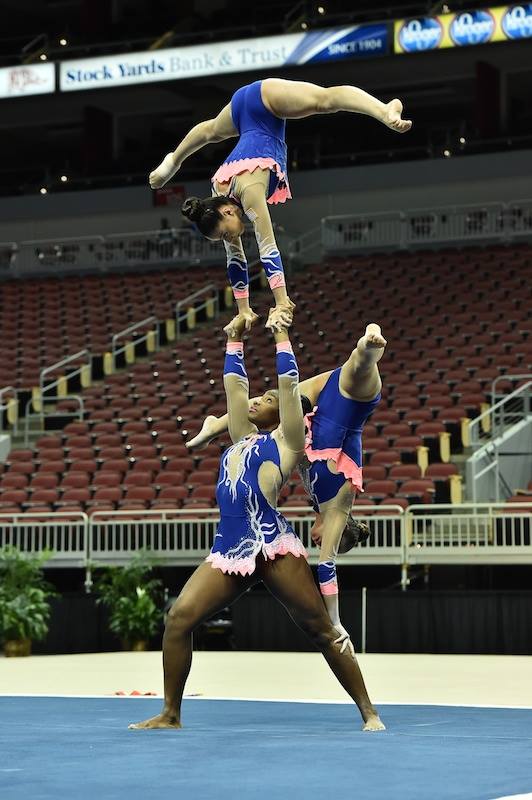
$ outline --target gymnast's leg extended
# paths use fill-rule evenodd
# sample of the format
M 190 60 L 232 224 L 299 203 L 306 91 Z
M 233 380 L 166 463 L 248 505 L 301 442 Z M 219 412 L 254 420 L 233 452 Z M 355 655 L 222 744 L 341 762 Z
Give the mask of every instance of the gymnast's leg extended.
M 275 116 L 288 119 L 298 119 L 317 114 L 323 114 L 344 111 L 368 115 L 383 123 L 396 132 L 405 133 L 412 127 L 412 121 L 401 119 L 403 106 L 400 100 L 395 99 L 386 104 L 361 89 L 350 85 L 327 87 L 322 87 L 308 82 L 294 81 L 277 78 L 268 78 L 262 81 L 262 98 L 265 105 Z
M 369 731 L 383 730 L 384 726 L 369 698 L 356 657 L 347 649 L 342 652 L 339 645 L 335 643 L 337 634 L 330 620 L 315 583 L 309 566 L 304 558 L 288 554 L 272 560 L 257 559 L 257 572 L 270 592 L 283 604 L 294 621 L 322 653 L 340 683 L 356 703 L 364 721 L 364 730 Z
M 192 657 L 192 635 L 195 628 L 219 610 L 234 602 L 239 596 L 258 580 L 254 575 L 246 577 L 226 574 L 204 562 L 195 571 L 189 579 L 169 612 L 163 638 L 164 698 L 164 705 L 161 713 L 150 719 L 128 726 L 133 729 L 164 728 L 181 728 L 180 711 L 185 683 L 190 672 Z

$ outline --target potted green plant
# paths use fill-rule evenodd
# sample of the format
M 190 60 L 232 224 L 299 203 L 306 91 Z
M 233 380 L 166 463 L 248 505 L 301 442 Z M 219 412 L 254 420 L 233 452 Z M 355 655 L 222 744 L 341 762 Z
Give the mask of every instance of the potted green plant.
M 155 634 L 162 618 L 160 603 L 162 595 L 162 581 L 148 577 L 155 564 L 145 552 L 140 552 L 124 567 L 104 567 L 101 574 L 95 580 L 95 591 L 99 596 L 97 602 L 106 606 L 109 612 L 109 628 L 120 637 L 124 650 L 142 651 L 146 650 L 149 639 Z
M 48 625 L 50 614 L 50 598 L 56 594 L 52 586 L 44 580 L 42 568 L 52 555 L 51 551 L 44 551 L 37 556 L 29 555 L 21 552 L 15 546 L 7 545 L 0 549 L 0 637 L 3 643 L 3 649 L 6 656 L 29 656 L 31 652 L 31 643 L 45 638 L 48 632 Z

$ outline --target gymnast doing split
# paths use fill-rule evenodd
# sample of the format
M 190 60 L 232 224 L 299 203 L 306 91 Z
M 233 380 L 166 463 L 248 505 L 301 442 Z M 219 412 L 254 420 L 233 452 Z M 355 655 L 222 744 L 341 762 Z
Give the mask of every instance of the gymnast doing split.
M 248 268 L 241 238 L 247 218 L 253 225 L 261 262 L 278 306 L 291 307 L 286 290 L 282 260 L 276 241 L 267 204 L 283 203 L 292 197 L 288 180 L 285 135 L 286 120 L 344 111 L 369 115 L 400 134 L 410 130 L 412 122 L 401 118 L 403 107 L 401 101 L 396 98 L 386 104 L 357 87 L 347 86 L 321 87 L 311 83 L 273 78 L 268 78 L 242 87 L 235 92 L 230 101 L 215 118 L 201 122 L 192 128 L 173 152 L 167 154 L 161 163 L 149 176 L 150 186 L 155 189 L 163 186 L 181 167 L 185 159 L 206 145 L 239 136 L 238 143 L 212 178 L 212 196 L 206 199 L 188 198 L 182 206 L 182 213 L 194 223 L 201 234 L 214 241 L 222 240 L 226 250 L 228 272 L 239 314 L 244 319 L 247 331 L 257 318 L 250 306 Z

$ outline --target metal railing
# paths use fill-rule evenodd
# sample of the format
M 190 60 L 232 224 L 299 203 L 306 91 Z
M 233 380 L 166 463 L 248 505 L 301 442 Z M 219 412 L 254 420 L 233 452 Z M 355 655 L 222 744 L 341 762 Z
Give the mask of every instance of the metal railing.
M 42 369 L 39 376 L 39 388 L 41 402 L 48 395 L 50 391 L 57 388 L 62 380 L 68 381 L 75 377 L 80 376 L 84 367 L 91 369 L 92 363 L 92 355 L 88 349 L 83 349 L 74 354 L 70 355 L 51 365 Z M 70 363 L 75 361 L 79 363 L 83 359 L 85 363 L 75 365 L 74 368 L 62 375 L 58 378 L 50 383 L 45 383 L 46 376 L 66 366 Z
M 406 564 L 443 564 L 475 562 L 479 564 L 532 563 L 532 542 L 531 533 L 532 511 L 532 497 L 528 503 L 472 503 L 456 505 L 413 505 L 408 508 L 405 517 L 405 529 L 404 556 Z
M 404 215 L 398 211 L 390 211 L 381 213 L 333 216 L 322 219 L 322 245 L 325 252 L 332 253 L 352 252 L 359 250 L 375 250 L 381 248 L 397 247 L 402 246 L 403 238 Z
M 337 559 L 340 564 L 400 565 L 402 589 L 408 587 L 408 569 L 417 564 L 532 564 L 532 498 L 521 503 L 481 503 L 414 505 L 404 510 L 399 506 L 355 506 L 352 513 L 370 526 L 370 539 Z M 85 568 L 87 589 L 91 584 L 91 572 L 95 565 L 123 565 L 140 549 L 146 549 L 164 566 L 178 565 L 189 566 L 199 563 L 211 548 L 219 518 L 218 508 L 194 509 L 95 511 L 89 517 L 82 512 L 44 513 L 30 511 L 0 514 L 0 546 L 12 543 L 25 552 L 34 553 L 47 549 L 55 551 L 49 566 Z M 319 551 L 310 538 L 314 515 L 312 509 L 286 506 L 282 510 L 307 549 L 311 563 L 317 563 Z
M 11 545 L 16 546 L 22 553 L 37 554 L 50 549 L 54 554 L 46 566 L 53 567 L 77 567 L 86 569 L 89 562 L 88 540 L 89 518 L 84 512 L 64 513 L 60 512 L 48 513 L 30 511 L 23 512 L 0 513 L 0 547 Z
M 322 221 L 322 242 L 325 251 L 332 254 L 350 253 L 383 249 L 406 249 L 421 246 L 442 245 L 450 243 L 470 243 L 509 242 L 532 238 L 532 199 L 508 203 L 490 203 L 397 211 L 324 217 Z
M 102 267 L 102 246 L 105 238 L 101 236 L 81 236 L 77 237 L 67 237 L 39 240 L 27 240 L 19 243 L 11 264 L 12 271 L 17 276 L 40 273 L 67 273 L 71 271 L 78 273 L 82 270 L 98 268 Z
M 212 242 L 201 235 L 195 229 L 183 227 L 76 237 L 62 237 L 39 240 L 28 240 L 18 243 L 12 242 L 0 243 L 0 269 L 3 265 L 15 277 L 36 274 L 67 274 L 90 270 L 106 271 L 116 269 L 172 265 L 209 264 L 219 263 L 222 252 L 220 242 Z M 252 227 L 248 225 L 242 237 L 244 247 L 249 248 L 255 241 Z
M 510 382 L 512 385 L 518 382 L 525 381 L 532 381 L 532 373 L 526 373 L 524 374 L 507 374 L 499 376 L 493 380 L 491 390 L 491 404 L 494 405 L 502 398 L 507 397 L 508 392 L 503 391 L 497 392 L 498 384 Z
M 66 417 L 76 417 L 81 422 L 84 418 L 84 401 L 82 395 L 76 395 L 69 394 L 65 395 L 48 395 L 44 398 L 40 398 L 41 410 L 32 414 L 30 410 L 34 402 L 33 398 L 30 397 L 25 404 L 24 423 L 24 446 L 29 448 L 30 444 L 31 432 L 35 435 L 35 431 L 30 430 L 32 421 L 38 419 L 40 423 L 38 434 L 42 434 L 45 430 L 45 419 L 57 417 L 62 420 Z M 76 410 L 56 409 L 49 411 L 46 410 L 46 404 L 51 403 L 55 405 L 58 402 L 71 401 L 77 406 Z
M 290 240 L 288 246 L 288 255 L 289 263 L 295 263 L 300 262 L 305 263 L 310 263 L 315 259 L 319 259 L 322 254 L 322 226 L 314 228 L 295 238 Z
M 471 446 L 475 448 L 480 447 L 489 440 L 500 436 L 507 427 L 527 418 L 532 412 L 532 380 L 528 380 L 525 384 L 504 397 L 475 418 L 469 422 L 469 434 Z
M 155 349 L 159 351 L 160 345 L 160 336 L 159 321 L 156 316 L 151 315 L 143 320 L 133 324 L 113 335 L 111 343 L 111 350 L 113 366 L 116 370 L 118 357 L 125 353 L 130 345 L 136 350 L 137 346 L 148 342 L 150 334 L 154 334 L 155 345 Z M 126 343 L 119 347 L 118 344 L 121 339 L 132 334 L 139 329 L 144 329 L 148 326 L 150 327 L 142 334 L 135 337 L 134 341 Z
M 176 335 L 176 339 L 179 340 L 181 336 L 181 323 L 188 323 L 189 309 L 193 308 L 196 313 L 204 309 L 208 315 L 212 308 L 212 317 L 216 319 L 219 315 L 219 308 L 218 287 L 212 283 L 207 285 L 190 295 L 177 302 L 175 308 Z

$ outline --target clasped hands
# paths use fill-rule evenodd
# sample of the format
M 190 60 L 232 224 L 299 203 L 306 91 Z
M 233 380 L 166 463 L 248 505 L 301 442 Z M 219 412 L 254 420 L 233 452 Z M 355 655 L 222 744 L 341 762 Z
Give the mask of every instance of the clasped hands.
M 270 309 L 265 327 L 273 332 L 289 328 L 292 324 L 293 320 L 293 311 L 295 304 L 288 298 Z M 259 317 L 251 308 L 238 312 L 238 314 L 224 327 L 224 332 L 230 337 L 234 337 L 250 330 Z

